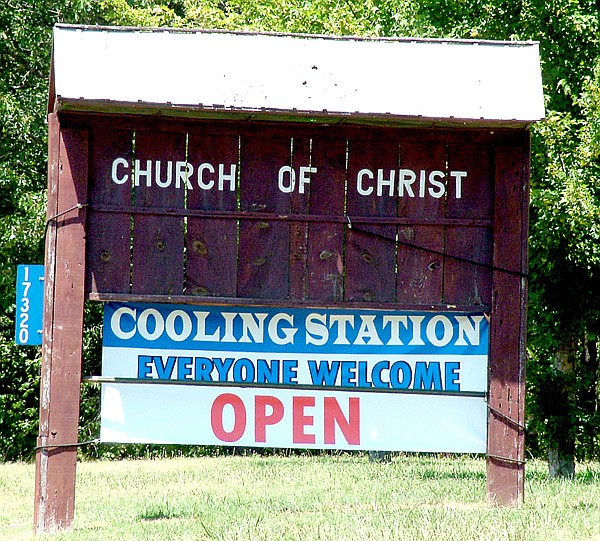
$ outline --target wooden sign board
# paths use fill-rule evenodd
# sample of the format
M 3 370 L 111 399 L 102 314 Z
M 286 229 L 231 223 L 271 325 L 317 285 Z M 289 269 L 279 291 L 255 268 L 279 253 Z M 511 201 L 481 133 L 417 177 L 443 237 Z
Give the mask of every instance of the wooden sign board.
M 236 128 L 203 122 L 187 127 L 164 123 L 161 131 L 140 121 L 131 127 L 89 128 L 90 180 L 88 188 L 87 289 L 92 297 L 106 299 L 108 295 L 166 295 L 186 298 L 219 297 L 286 302 L 396 304 L 469 307 L 490 305 L 495 171 L 494 151 L 502 135 L 479 132 L 433 131 L 368 128 L 308 128 L 296 125 L 240 126 Z
M 310 122 L 267 112 L 261 117 L 206 113 L 184 117 L 112 112 L 94 100 L 88 112 L 84 106 L 61 109 L 58 89 L 49 118 L 49 172 L 46 288 L 40 422 L 36 474 L 36 530 L 48 531 L 69 527 L 73 519 L 84 301 L 89 300 L 136 306 L 140 303 L 250 309 L 263 308 L 266 315 L 284 309 L 299 315 L 314 307 L 325 317 L 337 309 L 359 314 L 375 310 L 409 313 L 477 314 L 489 321 L 488 384 L 480 395 L 487 424 L 487 489 L 490 502 L 513 505 L 522 501 L 524 486 L 524 385 L 529 149 L 528 122 L 454 122 L 452 126 L 415 119 L 411 127 L 399 119 L 384 124 L 379 116 L 371 122 L 331 121 L 323 112 L 312 115 Z M 356 418 L 336 411 L 334 418 L 356 428 Z M 153 369 L 149 360 L 137 375 L 146 377 Z M 351 447 L 357 440 L 355 431 L 346 440 Z M 222 425 L 217 432 L 228 437 L 229 431 Z

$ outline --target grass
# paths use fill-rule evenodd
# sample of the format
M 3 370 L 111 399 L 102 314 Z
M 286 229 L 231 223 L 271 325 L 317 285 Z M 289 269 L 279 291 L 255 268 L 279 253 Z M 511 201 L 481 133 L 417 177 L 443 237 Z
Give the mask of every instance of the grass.
M 576 480 L 568 482 L 548 480 L 544 462 L 529 462 L 527 469 L 525 504 L 518 509 L 489 507 L 485 501 L 485 463 L 483 459 L 469 457 L 395 456 L 391 463 L 370 463 L 366 455 L 341 455 L 337 456 L 236 456 L 153 460 L 84 462 L 78 465 L 75 524 L 72 531 L 51 536 L 53 540 L 270 540 L 436 540 L 511 540 L 542 541 L 600 540 L 600 463 L 579 464 Z M 31 464 L 0 464 L 0 540 L 35 539 L 32 531 L 34 468 Z

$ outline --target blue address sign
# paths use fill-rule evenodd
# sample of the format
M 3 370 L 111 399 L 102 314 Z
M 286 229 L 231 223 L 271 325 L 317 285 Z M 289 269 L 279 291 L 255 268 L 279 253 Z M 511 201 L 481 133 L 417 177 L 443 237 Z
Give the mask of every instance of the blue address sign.
M 19 345 L 42 345 L 43 308 L 44 292 L 44 265 L 18 265 L 17 270 L 16 299 L 15 330 L 15 342 Z

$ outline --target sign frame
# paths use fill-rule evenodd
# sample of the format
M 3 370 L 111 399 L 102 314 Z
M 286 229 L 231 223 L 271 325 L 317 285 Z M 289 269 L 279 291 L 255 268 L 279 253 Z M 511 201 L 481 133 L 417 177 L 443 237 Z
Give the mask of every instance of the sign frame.
M 362 112 L 282 109 L 260 94 L 261 84 L 244 86 L 251 90 L 244 105 L 205 105 L 201 97 L 190 104 L 116 98 L 125 85 L 104 76 L 106 96 L 92 95 L 95 85 L 78 92 L 77 54 L 111 55 L 111 47 L 94 48 L 98 31 L 108 42 L 118 33 L 120 46 L 136 40 L 136 31 L 57 27 L 49 103 L 49 153 L 44 320 L 40 398 L 40 424 L 36 458 L 35 528 L 39 533 L 71 528 L 74 512 L 83 333 L 83 311 L 85 301 L 245 305 L 251 307 L 345 307 L 375 309 L 483 311 L 489 315 L 489 387 L 487 391 L 487 499 L 494 505 L 520 505 L 524 496 L 525 352 L 530 137 L 529 125 L 544 114 L 539 73 L 530 69 L 522 90 L 528 96 L 526 109 L 497 115 L 497 96 L 483 95 L 484 116 L 455 117 L 452 108 L 464 105 L 461 94 L 448 93 L 442 114 L 424 117 L 411 111 L 369 113 L 372 78 L 360 78 Z M 512 72 L 513 59 L 538 68 L 537 44 L 477 42 L 362 40 L 352 39 L 352 47 L 393 47 L 410 52 L 410 59 L 433 45 L 486 59 L 483 49 L 497 58 L 493 72 L 478 64 L 482 77 Z M 172 181 L 188 186 L 184 171 L 193 165 L 197 182 L 224 184 L 235 175 L 239 184 L 233 196 L 223 189 L 210 191 L 145 190 L 151 174 L 162 183 L 170 161 Z M 382 195 L 394 175 L 402 176 L 404 193 L 435 195 L 443 172 L 448 180 L 451 171 L 458 172 L 437 204 L 427 197 L 398 197 L 382 197 L 369 203 L 366 192 Z M 315 60 L 298 86 L 305 98 L 308 87 L 323 91 L 336 82 L 316 77 Z M 473 208 L 457 196 L 465 162 L 470 165 Z M 331 52 L 345 41 L 281 35 L 283 45 L 303 38 Z M 167 50 L 158 43 L 176 33 L 143 33 L 156 47 L 146 50 Z M 435 160 L 448 165 L 417 169 L 404 163 Z M 116 59 L 102 58 L 92 63 L 98 73 Z M 278 35 L 251 35 L 254 42 L 278 39 Z M 81 40 L 81 47 L 63 47 L 72 38 Z M 154 88 L 142 82 L 151 70 L 140 71 L 141 88 Z M 122 182 L 126 174 L 138 175 L 138 182 Z M 218 39 L 234 40 L 241 36 L 220 33 Z M 155 61 L 168 70 L 167 54 Z M 272 178 L 278 188 L 254 179 Z M 320 174 L 329 184 L 309 181 Z M 257 95 L 262 100 L 260 109 L 251 105 Z M 447 75 L 463 80 L 447 65 Z M 241 172 L 234 173 L 226 165 L 237 164 Z M 355 85 L 355 73 L 343 73 Z M 278 74 L 274 67 L 265 65 L 260 68 Z M 198 179 L 198 169 L 209 175 Z

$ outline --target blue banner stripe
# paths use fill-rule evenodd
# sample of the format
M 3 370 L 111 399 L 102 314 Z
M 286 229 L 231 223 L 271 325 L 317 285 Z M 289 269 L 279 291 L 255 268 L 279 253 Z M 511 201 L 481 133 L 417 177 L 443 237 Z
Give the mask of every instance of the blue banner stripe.
M 217 351 L 328 354 L 358 354 L 399 355 L 403 354 L 468 355 L 488 355 L 489 324 L 486 315 L 481 313 L 395 311 L 389 310 L 327 309 L 255 307 L 169 305 L 136 303 L 106 303 L 104 313 L 104 347 L 122 347 L 158 350 L 171 349 L 202 351 Z

